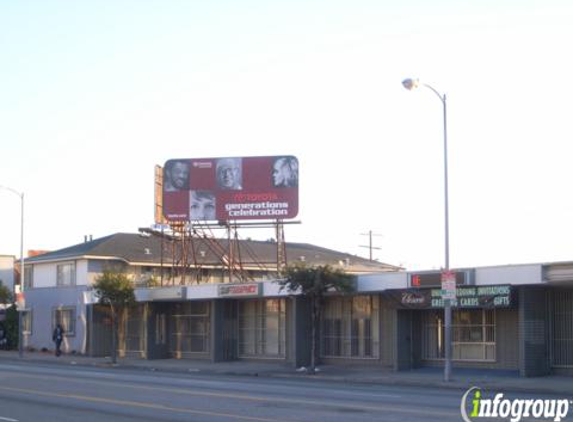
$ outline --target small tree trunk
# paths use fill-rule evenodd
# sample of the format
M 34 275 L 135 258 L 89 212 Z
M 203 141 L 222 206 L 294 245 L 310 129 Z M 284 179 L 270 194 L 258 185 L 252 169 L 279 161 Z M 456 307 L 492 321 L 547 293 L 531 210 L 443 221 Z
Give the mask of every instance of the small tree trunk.
M 117 345 L 116 347 L 117 341 L 116 342 L 117 334 L 117 322 L 116 318 L 115 313 L 112 306 L 111 308 L 112 312 L 111 311 L 112 317 L 112 346 L 111 344 L 112 349 L 111 354 L 112 360 L 112 364 L 116 364 L 117 362 Z
M 317 347 L 316 343 L 317 325 L 317 314 L 318 316 L 317 302 L 316 298 L 312 298 L 312 312 L 311 335 L 312 335 L 311 342 L 311 354 L 310 367 L 309 374 L 316 374 L 316 353 Z

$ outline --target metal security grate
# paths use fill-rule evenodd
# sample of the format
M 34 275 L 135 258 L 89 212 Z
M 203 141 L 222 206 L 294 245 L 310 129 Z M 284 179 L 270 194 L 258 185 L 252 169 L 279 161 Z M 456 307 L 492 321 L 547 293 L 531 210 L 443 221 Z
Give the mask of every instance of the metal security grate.
M 554 367 L 573 368 L 573 290 L 555 290 L 553 293 L 553 344 L 552 363 Z
M 124 337 L 124 351 L 137 354 L 143 357 L 145 354 L 145 343 L 146 339 L 145 320 L 145 305 L 140 304 L 138 306 L 131 308 L 126 311 L 124 326 L 120 330 L 120 337 Z
M 328 298 L 323 311 L 321 328 L 321 357 L 338 357 L 358 359 L 375 358 L 379 357 L 379 301 L 377 296 L 357 296 L 341 298 Z
M 170 348 L 173 356 L 178 357 L 185 355 L 191 355 L 195 353 L 208 353 L 210 342 L 210 307 L 208 302 L 197 301 L 195 302 L 179 303 L 174 305 L 171 317 L 170 324 L 171 337 L 170 342 Z
M 239 304 L 239 357 L 260 357 L 281 358 L 285 357 L 286 353 L 285 347 L 286 343 L 286 303 L 284 299 L 268 299 L 264 300 L 253 300 L 241 301 Z

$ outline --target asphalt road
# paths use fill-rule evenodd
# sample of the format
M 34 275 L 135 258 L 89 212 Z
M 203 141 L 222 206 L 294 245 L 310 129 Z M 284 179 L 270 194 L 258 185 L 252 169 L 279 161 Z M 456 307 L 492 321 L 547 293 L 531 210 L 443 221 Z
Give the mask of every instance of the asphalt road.
M 387 386 L 324 382 L 311 379 L 292 379 L 221 376 L 217 375 L 171 374 L 138 370 L 69 367 L 24 363 L 0 364 L 0 421 L 79 421 L 83 422 L 120 421 L 239 421 L 283 422 L 304 421 L 328 422 L 393 421 L 460 421 L 460 402 L 464 391 L 398 386 Z

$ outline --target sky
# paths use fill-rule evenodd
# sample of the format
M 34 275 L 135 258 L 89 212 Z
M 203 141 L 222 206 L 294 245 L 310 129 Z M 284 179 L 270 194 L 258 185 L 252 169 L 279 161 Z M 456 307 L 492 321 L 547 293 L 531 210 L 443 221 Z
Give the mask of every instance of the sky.
M 172 158 L 296 155 L 300 163 L 299 216 L 285 228 L 286 241 L 310 243 L 368 258 L 368 232 L 373 232 L 374 259 L 410 269 L 437 269 L 444 266 L 444 209 L 443 112 L 441 100 L 430 89 L 405 90 L 400 81 L 413 76 L 446 96 L 449 169 L 450 265 L 454 268 L 573 260 L 572 141 L 573 60 L 571 56 L 573 5 L 569 0 L 393 1 L 384 0 L 198 1 L 121 0 L 117 1 L 0 0 L 0 185 L 24 193 L 24 249 L 53 250 L 117 232 L 133 232 L 153 224 L 154 166 Z M 20 255 L 20 199 L 14 193 L 0 188 L 0 254 Z M 273 231 L 263 229 L 239 234 L 261 240 L 274 236 Z

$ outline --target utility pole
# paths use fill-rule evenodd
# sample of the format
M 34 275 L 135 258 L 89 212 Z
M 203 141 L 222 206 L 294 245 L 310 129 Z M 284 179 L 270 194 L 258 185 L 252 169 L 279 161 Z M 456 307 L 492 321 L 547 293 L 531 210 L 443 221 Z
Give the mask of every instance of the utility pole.
M 369 238 L 369 244 L 368 246 L 364 245 L 360 245 L 360 247 L 368 248 L 369 250 L 369 260 L 373 262 L 373 250 L 379 250 L 382 248 L 378 247 L 374 247 L 373 244 L 372 237 L 375 236 L 382 236 L 378 234 L 374 234 L 371 229 L 368 233 L 361 233 L 361 235 L 370 237 Z

